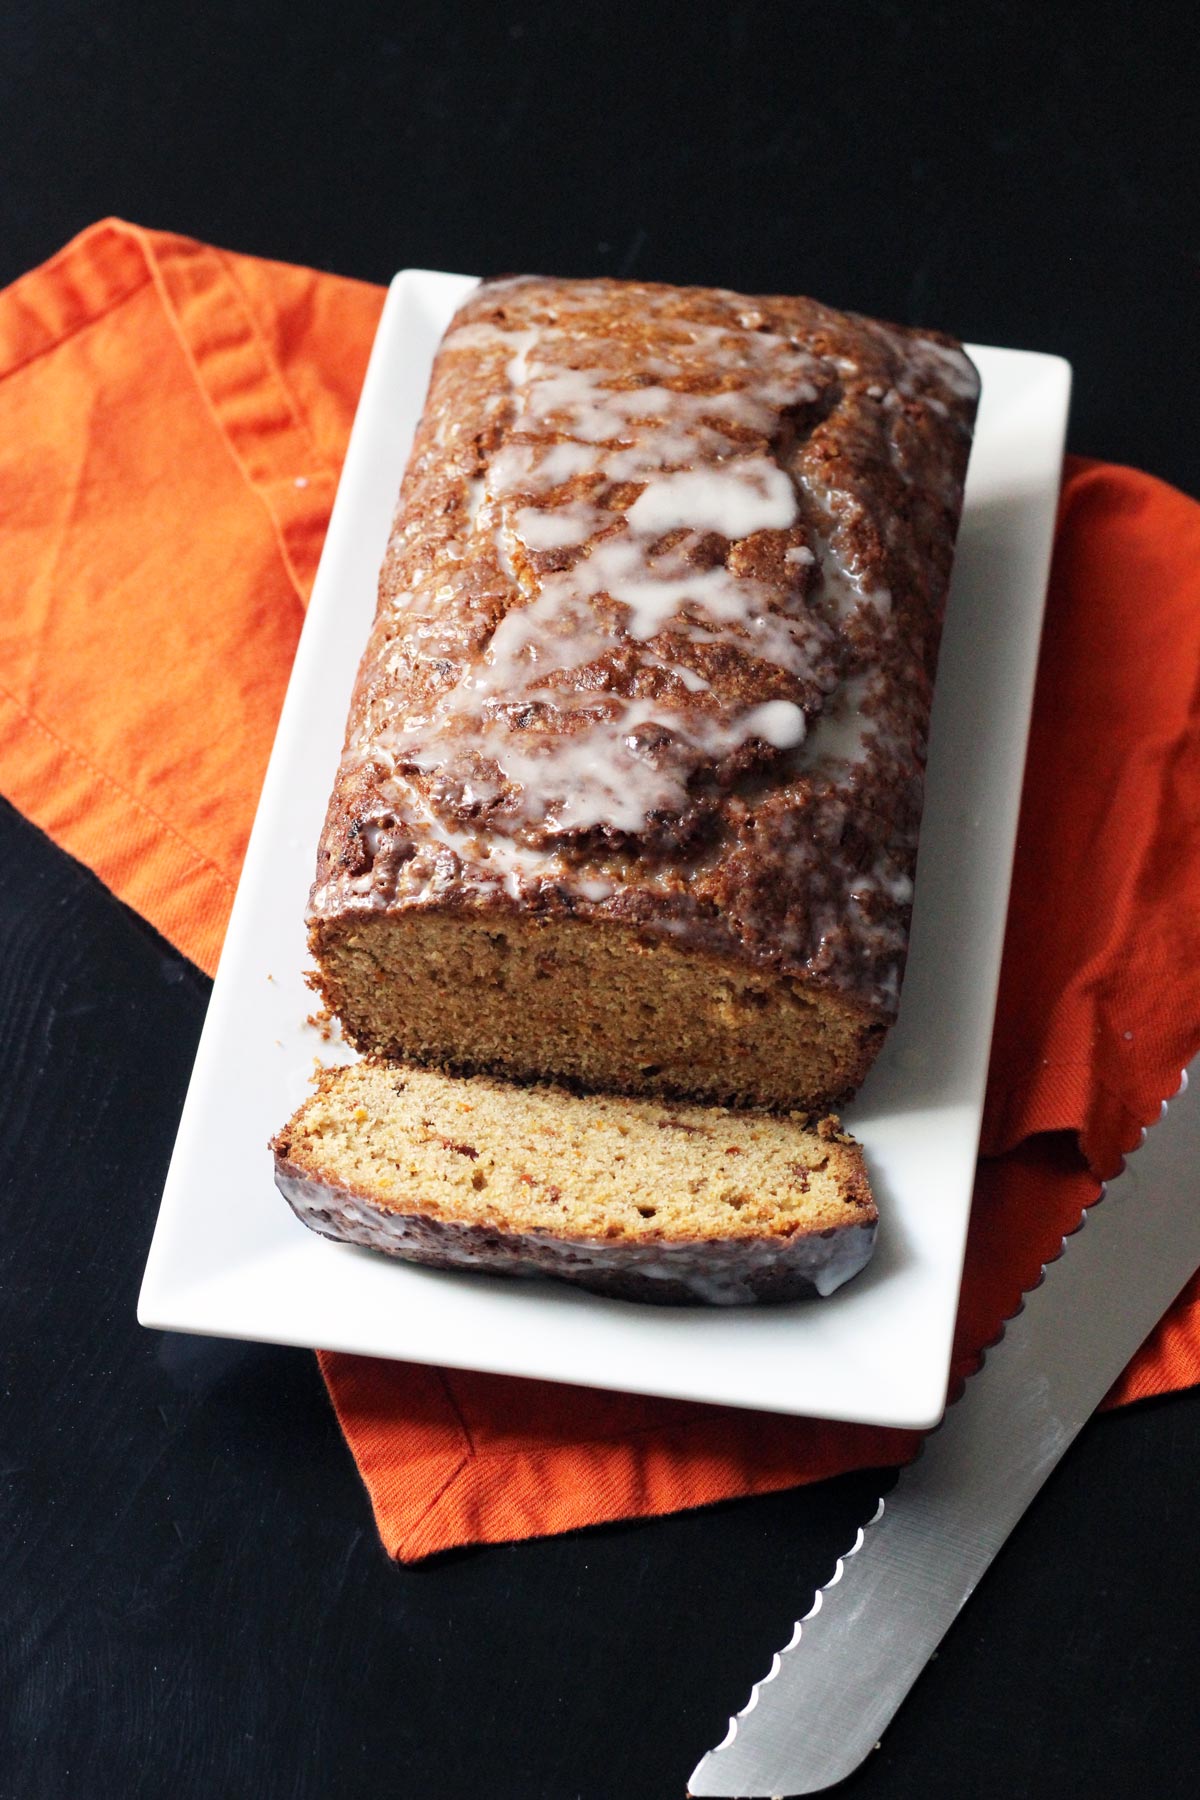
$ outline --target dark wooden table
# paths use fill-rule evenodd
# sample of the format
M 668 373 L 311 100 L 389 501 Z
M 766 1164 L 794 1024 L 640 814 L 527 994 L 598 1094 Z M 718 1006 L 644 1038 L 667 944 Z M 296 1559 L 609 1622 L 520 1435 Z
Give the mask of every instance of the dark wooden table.
M 0 1797 L 4 1800 L 319 1800 L 403 1795 L 404 1800 L 673 1800 L 880 1491 L 870 1475 L 678 1518 L 448 1556 L 411 1571 L 387 1562 L 309 1353 L 143 1333 L 134 1322 L 135 1295 L 209 987 L 205 979 L 13 812 L 0 808 L 0 1478 Z M 0 278 L 10 279 L 107 211 L 265 255 L 384 280 L 399 266 L 632 274 L 791 290 L 988 341 L 1062 352 L 1077 368 L 1072 447 L 1140 464 L 1200 492 L 1196 57 L 1189 9 L 1029 4 L 615 5 L 408 6 L 188 3 L 153 9 L 39 0 L 0 17 Z M 1097 1420 L 1050 1483 L 869 1764 L 844 1790 L 864 1799 L 1192 1795 L 1200 1756 L 1200 1391 Z

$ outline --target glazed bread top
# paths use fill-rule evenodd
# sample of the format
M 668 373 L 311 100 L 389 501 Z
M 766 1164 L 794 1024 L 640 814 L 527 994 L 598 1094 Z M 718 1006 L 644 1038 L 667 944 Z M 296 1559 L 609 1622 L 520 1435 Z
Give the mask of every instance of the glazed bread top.
M 483 283 L 456 314 L 437 356 L 382 572 L 378 613 L 355 691 L 343 760 L 322 840 L 310 920 L 414 908 L 614 921 L 826 986 L 877 1019 L 894 1013 L 907 936 L 931 689 L 978 390 L 975 370 L 954 340 L 835 311 L 810 300 L 636 283 L 518 278 Z

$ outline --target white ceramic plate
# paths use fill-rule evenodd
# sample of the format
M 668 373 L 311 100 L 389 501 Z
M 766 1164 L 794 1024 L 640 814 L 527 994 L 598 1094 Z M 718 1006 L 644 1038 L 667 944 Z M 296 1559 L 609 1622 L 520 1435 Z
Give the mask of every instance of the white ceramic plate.
M 315 1003 L 301 976 L 306 956 L 302 917 L 357 663 L 374 611 L 378 568 L 436 345 L 471 278 L 410 270 L 395 278 L 385 306 L 191 1081 L 141 1291 L 138 1318 L 151 1327 L 302 1345 L 899 1427 L 928 1427 L 943 1409 L 969 1209 L 1021 781 L 1068 406 L 1070 367 L 1053 356 L 970 346 L 984 383 L 939 673 L 909 963 L 899 1024 L 846 1121 L 863 1142 L 883 1220 L 876 1255 L 867 1272 L 829 1299 L 764 1309 L 662 1309 L 606 1300 L 557 1284 L 427 1271 L 324 1240 L 300 1225 L 274 1187 L 267 1140 L 305 1095 L 314 1057 L 333 1062 L 340 1053 L 305 1022 Z

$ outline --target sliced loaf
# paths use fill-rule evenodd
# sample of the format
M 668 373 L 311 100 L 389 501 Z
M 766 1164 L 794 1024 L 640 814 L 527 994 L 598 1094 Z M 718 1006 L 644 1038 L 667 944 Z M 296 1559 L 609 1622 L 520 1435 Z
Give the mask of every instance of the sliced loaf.
M 641 1301 L 725 1305 L 829 1294 L 865 1266 L 873 1247 L 878 1218 L 859 1147 L 830 1115 L 819 1119 L 606 1095 L 585 1096 L 551 1085 L 520 1086 L 485 1076 L 465 1078 L 379 1059 L 323 1071 L 314 1092 L 272 1142 L 277 1184 L 303 1223 L 324 1235 L 436 1267 L 558 1277 L 601 1293 Z

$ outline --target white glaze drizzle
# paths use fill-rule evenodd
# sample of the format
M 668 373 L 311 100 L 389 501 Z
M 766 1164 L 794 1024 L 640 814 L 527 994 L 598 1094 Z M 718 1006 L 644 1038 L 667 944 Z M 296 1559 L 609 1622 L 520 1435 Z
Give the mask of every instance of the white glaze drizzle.
M 715 532 L 733 541 L 760 531 L 786 529 L 796 522 L 797 512 L 795 488 L 784 470 L 768 458 L 749 456 L 697 469 L 682 470 L 650 480 L 628 510 L 627 522 L 638 534 L 664 533 L 680 527 Z
M 577 673 L 611 652 L 615 636 L 638 647 L 639 666 L 669 671 L 691 697 L 707 690 L 706 678 L 680 659 L 686 645 L 724 644 L 811 687 L 829 657 L 830 624 L 798 601 L 787 615 L 771 609 L 772 594 L 750 576 L 696 557 L 700 541 L 714 534 L 730 542 L 795 525 L 798 511 L 794 483 L 776 461 L 744 438 L 777 428 L 779 406 L 814 400 L 814 358 L 778 335 L 687 322 L 678 326 L 679 359 L 646 358 L 641 373 L 671 378 L 688 357 L 701 365 L 709 393 L 651 385 L 616 387 L 621 374 L 606 362 L 573 367 L 569 320 L 515 332 L 480 321 L 450 332 L 447 348 L 499 348 L 513 393 L 517 434 L 490 460 L 482 502 L 472 491 L 466 514 L 468 531 L 485 507 L 494 529 L 498 561 L 528 599 L 508 610 L 493 633 L 484 659 L 424 716 L 405 719 L 397 752 L 411 767 L 443 771 L 468 750 L 476 785 L 482 756 L 520 796 L 517 821 L 566 831 L 599 827 L 637 834 L 652 814 L 684 807 L 691 770 L 756 740 L 780 750 L 796 747 L 805 735 L 805 711 L 791 699 L 709 710 L 607 692 L 598 706 L 546 678 Z M 541 704 L 540 731 L 518 732 L 501 710 L 535 695 Z M 640 490 L 622 510 L 597 505 L 598 484 L 637 483 Z M 529 554 L 576 552 L 567 568 L 530 575 Z M 555 503 L 555 490 L 589 477 L 589 495 L 573 491 Z M 801 583 L 812 551 L 787 560 Z M 682 757 L 660 755 L 663 730 Z M 554 442 L 528 441 L 553 430 Z M 614 625 L 611 601 L 623 609 Z
M 837 764 L 853 766 L 864 760 L 872 741 L 878 738 L 878 728 L 865 708 L 871 688 L 871 676 L 859 674 L 844 682 L 812 723 L 799 760 L 802 767 L 812 770 L 815 766 L 827 771 Z

